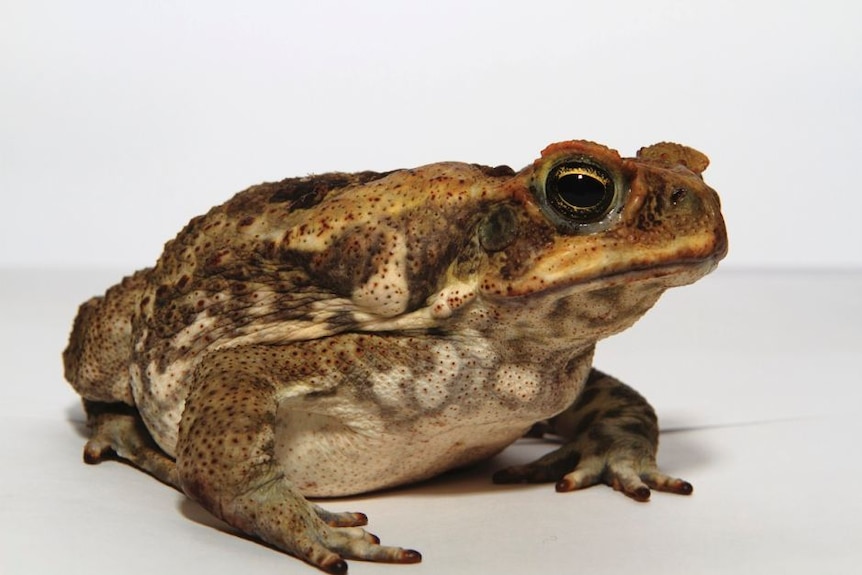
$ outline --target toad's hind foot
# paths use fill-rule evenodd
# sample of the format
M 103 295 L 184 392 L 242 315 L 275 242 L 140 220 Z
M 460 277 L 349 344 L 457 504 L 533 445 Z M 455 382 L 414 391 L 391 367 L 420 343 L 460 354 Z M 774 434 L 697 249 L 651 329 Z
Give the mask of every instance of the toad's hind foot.
M 84 448 L 84 462 L 95 465 L 106 459 L 118 459 L 128 462 L 174 488 L 179 489 L 179 484 L 175 462 L 160 449 L 148 432 L 136 409 L 121 403 L 104 403 L 85 400 L 84 405 L 91 436 Z

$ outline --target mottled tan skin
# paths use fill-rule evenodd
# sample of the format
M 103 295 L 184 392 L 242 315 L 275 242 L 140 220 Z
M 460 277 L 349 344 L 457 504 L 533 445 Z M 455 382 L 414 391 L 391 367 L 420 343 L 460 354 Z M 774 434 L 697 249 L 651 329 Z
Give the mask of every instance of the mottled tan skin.
M 562 492 L 604 482 L 638 500 L 647 500 L 652 489 L 688 494 L 692 486 L 655 468 L 658 431 L 654 410 L 634 390 L 590 367 L 595 342 L 631 326 L 668 287 L 690 283 L 712 270 L 726 252 L 727 241 L 717 195 L 701 180 L 707 157 L 687 147 L 666 143 L 643 148 L 634 159 L 594 143 L 574 141 L 550 145 L 538 160 L 521 171 L 447 162 L 389 173 L 334 173 L 254 186 L 192 221 L 167 247 L 155 267 L 140 271 L 81 307 L 65 355 L 66 377 L 83 397 L 92 434 L 84 453 L 88 463 L 116 455 L 180 490 L 232 526 L 335 574 L 347 571 L 347 558 L 408 563 L 421 560 L 416 551 L 384 546 L 358 526 L 367 523 L 363 513 L 328 513 L 305 498 L 363 492 L 419 480 L 491 456 L 532 429 L 563 436 L 565 445 L 535 463 L 497 472 L 496 482 L 553 481 Z M 552 174 L 558 166 L 598 166 L 613 202 L 590 221 L 553 205 L 565 183 Z M 565 202 L 592 204 L 576 186 Z

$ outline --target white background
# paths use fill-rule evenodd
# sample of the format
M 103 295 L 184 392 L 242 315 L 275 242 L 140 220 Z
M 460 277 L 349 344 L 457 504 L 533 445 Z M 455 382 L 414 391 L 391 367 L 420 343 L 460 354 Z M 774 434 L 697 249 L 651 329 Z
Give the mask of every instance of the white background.
M 862 563 L 862 494 L 855 483 L 862 476 L 859 355 L 862 344 L 862 230 L 857 168 L 862 148 L 862 4 L 854 2 L 697 2 L 690 0 L 555 2 L 224 2 L 0 0 L 0 462 L 0 574 L 69 573 L 318 573 L 272 549 L 220 532 L 226 528 L 189 500 L 127 466 L 108 463 L 93 468 L 80 463 L 86 433 L 79 399 L 63 379 L 60 359 L 77 305 L 130 271 L 153 263 L 163 244 L 192 217 L 255 182 L 330 170 L 389 169 L 448 159 L 523 167 L 549 142 L 574 138 L 596 139 L 631 155 L 642 145 L 668 139 L 696 146 L 713 158 L 706 178 L 722 195 L 732 252 L 716 273 L 693 286 L 671 291 L 636 327 L 599 345 L 596 364 L 635 386 L 657 408 L 663 428 L 659 464 L 696 485 L 689 499 L 657 493 L 649 504 L 637 504 L 602 486 L 561 496 L 549 486 L 492 486 L 490 471 L 543 454 L 550 446 L 522 441 L 481 467 L 416 486 L 325 504 L 329 509 L 366 511 L 383 542 L 421 549 L 424 563 L 407 567 L 350 562 L 352 574 L 527 573 L 534 572 L 752 574 L 853 573 Z
M 446 160 L 525 166 L 547 143 L 567 139 L 593 139 L 631 155 L 641 146 L 662 140 L 678 141 L 705 151 L 713 162 L 705 177 L 722 194 L 731 238 L 730 267 L 841 267 L 862 265 L 862 228 L 856 220 L 862 208 L 856 166 L 862 151 L 862 4 L 849 1 L 573 1 L 297 2 L 1 0 L 0 5 L 0 179 L 3 221 L 0 227 L 0 265 L 116 267 L 125 271 L 152 264 L 165 243 L 192 217 L 256 182 L 330 170 L 390 169 Z

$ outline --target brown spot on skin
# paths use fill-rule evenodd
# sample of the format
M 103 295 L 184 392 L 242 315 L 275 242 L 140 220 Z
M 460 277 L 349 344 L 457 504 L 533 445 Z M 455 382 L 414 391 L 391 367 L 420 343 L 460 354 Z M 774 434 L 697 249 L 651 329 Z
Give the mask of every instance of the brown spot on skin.
M 162 284 L 160 285 L 159 285 L 155 292 L 155 296 L 157 300 L 163 300 L 165 296 L 165 294 L 169 291 L 169 287 L 166 285 Z

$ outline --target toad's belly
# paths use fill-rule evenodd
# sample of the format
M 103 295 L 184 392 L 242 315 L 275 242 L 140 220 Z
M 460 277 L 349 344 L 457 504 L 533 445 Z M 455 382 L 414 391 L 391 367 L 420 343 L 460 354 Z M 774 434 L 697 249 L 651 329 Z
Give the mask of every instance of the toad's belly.
M 380 432 L 374 429 L 365 430 L 347 426 L 330 417 L 294 413 L 290 418 L 279 422 L 276 444 L 276 455 L 287 477 L 305 496 L 316 497 L 343 496 L 377 490 L 422 480 L 452 469 L 491 457 L 523 435 L 532 426 L 530 421 L 497 422 L 441 427 L 432 421 L 419 421 L 399 427 L 400 433 Z

